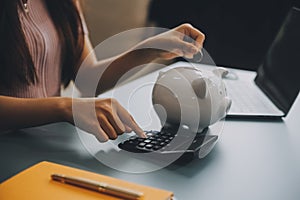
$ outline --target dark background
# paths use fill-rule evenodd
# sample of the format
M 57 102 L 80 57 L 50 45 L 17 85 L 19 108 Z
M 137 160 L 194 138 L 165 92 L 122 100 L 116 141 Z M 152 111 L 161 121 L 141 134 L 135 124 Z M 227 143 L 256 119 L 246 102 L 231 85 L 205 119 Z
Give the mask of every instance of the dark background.
M 206 39 L 204 47 L 209 53 L 216 64 L 226 66 L 245 69 L 256 70 L 262 62 L 283 21 L 291 7 L 300 5 L 299 0 L 253 0 L 249 1 L 237 0 L 152 0 L 149 5 L 148 21 L 157 26 L 171 28 L 183 23 L 188 22 L 202 31 L 206 35 Z

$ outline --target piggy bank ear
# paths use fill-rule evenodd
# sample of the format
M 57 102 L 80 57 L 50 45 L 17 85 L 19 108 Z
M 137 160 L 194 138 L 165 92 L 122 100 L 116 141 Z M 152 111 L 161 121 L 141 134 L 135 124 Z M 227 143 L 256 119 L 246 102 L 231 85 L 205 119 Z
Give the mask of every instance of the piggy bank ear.
M 160 71 L 157 79 L 160 79 L 165 73 L 166 72 Z
M 223 78 L 227 75 L 228 75 L 229 72 L 226 68 L 222 67 L 218 67 L 218 68 L 213 70 L 213 73 L 222 78 Z
M 206 92 L 207 88 L 206 87 L 206 83 L 204 79 L 202 78 L 201 78 L 194 80 L 192 83 L 192 87 L 194 91 L 197 96 L 198 97 L 202 99 L 204 99 L 206 96 Z

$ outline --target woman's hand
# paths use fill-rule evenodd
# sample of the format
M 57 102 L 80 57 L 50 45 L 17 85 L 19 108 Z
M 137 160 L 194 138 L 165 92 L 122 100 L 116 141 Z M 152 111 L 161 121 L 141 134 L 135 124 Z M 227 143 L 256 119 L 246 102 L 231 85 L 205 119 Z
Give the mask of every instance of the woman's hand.
M 72 105 L 70 107 L 70 101 L 66 114 L 67 121 L 72 123 L 79 128 L 83 130 L 93 134 L 100 142 L 105 142 L 110 139 L 114 140 L 121 134 L 133 131 L 140 137 L 146 137 L 143 131 L 137 124 L 131 115 L 114 99 L 110 99 L 82 98 L 77 99 L 73 99 Z
M 173 29 L 158 35 L 152 37 L 148 39 L 141 43 L 142 44 L 137 47 L 142 48 L 147 48 L 151 49 L 153 55 L 157 58 L 169 60 L 178 57 L 185 57 L 190 59 L 202 49 L 204 40 L 205 40 L 205 35 L 197 29 L 192 26 L 193 25 L 187 24 L 183 24 Z

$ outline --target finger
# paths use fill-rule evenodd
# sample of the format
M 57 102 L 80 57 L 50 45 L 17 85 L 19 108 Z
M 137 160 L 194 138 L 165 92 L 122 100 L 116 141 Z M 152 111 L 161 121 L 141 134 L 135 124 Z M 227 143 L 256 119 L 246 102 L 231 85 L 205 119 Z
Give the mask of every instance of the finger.
M 184 57 L 188 59 L 193 59 L 193 54 L 185 54 L 185 56 Z
M 184 24 L 180 27 L 183 29 L 184 29 L 184 34 L 185 34 L 189 37 L 190 37 L 194 40 L 193 43 L 198 47 L 196 48 L 201 49 L 203 47 L 203 43 L 205 39 L 205 35 L 202 32 L 195 28 L 190 24 Z
M 129 133 L 133 131 L 132 128 L 128 127 L 130 126 L 125 125 L 125 133 Z
M 118 114 L 120 117 L 120 118 L 123 122 L 124 123 L 129 127 L 140 137 L 145 138 L 147 137 L 143 130 L 140 128 L 133 118 L 127 111 L 127 110 L 120 105 L 119 104 L 118 110 Z
M 99 120 L 100 125 L 103 130 L 104 130 L 106 134 L 110 139 L 114 140 L 116 139 L 118 135 L 117 135 L 116 131 L 110 123 L 106 117 L 102 116 L 101 116 Z
M 199 49 L 196 54 L 192 55 L 194 56 L 192 57 L 193 61 L 197 62 L 201 62 L 203 57 L 202 49 Z M 186 42 L 192 43 L 194 44 L 195 42 L 192 38 L 186 35 L 183 40 Z M 188 58 L 189 58 L 192 56 L 190 55 L 185 56 Z
M 195 40 L 194 43 L 197 47 L 198 49 L 202 49 L 204 40 L 205 40 L 205 35 L 197 29 L 193 27 L 189 29 L 190 37 L 191 37 Z
M 184 53 L 184 57 L 190 59 L 192 59 L 194 55 L 193 53 L 185 52 Z
M 181 40 L 181 41 L 178 42 L 178 45 L 179 47 L 182 51 L 185 57 L 187 57 L 192 58 L 194 54 L 196 54 L 198 51 L 197 47 L 196 47 L 192 44 Z
M 93 132 L 93 134 L 99 142 L 104 143 L 102 142 L 106 142 L 110 139 L 108 137 L 100 126 L 98 125 L 97 131 Z
M 107 117 L 110 123 L 114 128 L 116 131 L 118 135 L 120 135 L 124 133 L 126 129 L 124 125 L 121 121 L 115 110 L 115 108 L 110 115 L 109 113 L 107 116 Z
M 130 120 L 128 125 L 131 127 L 132 127 L 133 131 L 140 137 L 143 138 L 147 138 L 146 134 L 145 133 L 139 126 L 130 114 Z

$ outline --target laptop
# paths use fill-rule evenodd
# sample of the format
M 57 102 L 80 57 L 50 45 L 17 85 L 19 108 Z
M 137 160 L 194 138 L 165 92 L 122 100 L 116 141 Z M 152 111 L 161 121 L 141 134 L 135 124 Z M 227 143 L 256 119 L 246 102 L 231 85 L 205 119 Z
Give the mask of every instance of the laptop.
M 300 10 L 297 8 L 292 8 L 286 18 L 277 36 L 268 51 L 263 63 L 256 72 L 241 70 L 229 69 L 229 73 L 224 80 L 228 92 L 228 96 L 232 99 L 232 106 L 228 114 L 228 118 L 236 117 L 241 118 L 241 117 L 270 118 L 274 118 L 278 119 L 287 115 L 299 92 L 300 86 L 300 38 L 299 40 L 300 30 L 299 26 L 300 20 Z

